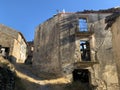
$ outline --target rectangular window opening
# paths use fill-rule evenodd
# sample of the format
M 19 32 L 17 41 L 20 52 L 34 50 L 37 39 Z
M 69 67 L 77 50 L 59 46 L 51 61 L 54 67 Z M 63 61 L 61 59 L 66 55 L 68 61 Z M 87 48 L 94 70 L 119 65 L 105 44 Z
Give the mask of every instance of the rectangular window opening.
M 81 57 L 82 61 L 91 61 L 90 52 L 90 46 L 89 41 L 85 40 L 81 40 L 83 41 L 80 41 L 80 45 Z
M 79 21 L 79 30 L 80 32 L 84 32 L 88 31 L 87 21 L 88 20 L 84 18 L 80 18 Z

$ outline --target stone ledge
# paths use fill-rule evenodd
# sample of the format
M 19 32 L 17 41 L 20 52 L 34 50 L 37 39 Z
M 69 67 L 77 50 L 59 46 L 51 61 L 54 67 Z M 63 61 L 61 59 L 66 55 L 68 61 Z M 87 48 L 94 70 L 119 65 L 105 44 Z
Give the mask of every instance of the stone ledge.
M 90 67 L 96 64 L 98 64 L 98 62 L 94 61 L 80 61 L 82 62 L 78 62 L 74 63 L 74 66 L 78 68 L 82 68 L 83 66 L 83 68 Z

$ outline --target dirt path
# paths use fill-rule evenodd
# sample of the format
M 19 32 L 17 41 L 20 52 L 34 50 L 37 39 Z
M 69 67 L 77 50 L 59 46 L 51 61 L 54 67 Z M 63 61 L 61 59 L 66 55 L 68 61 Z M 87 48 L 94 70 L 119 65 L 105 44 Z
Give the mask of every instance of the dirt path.
M 17 76 L 18 76 L 22 79 L 24 84 L 25 84 L 26 87 L 27 85 L 27 90 L 62 90 L 62 89 L 58 87 L 62 87 L 59 85 L 63 85 L 69 82 L 63 78 L 54 79 L 48 80 L 41 80 L 43 79 L 36 76 L 36 75 L 32 73 L 34 71 L 31 66 L 22 64 L 16 64 L 15 67 L 16 65 L 16 70 Z
M 64 78 L 59 78 L 47 80 L 48 79 L 43 79 L 41 76 L 41 78 L 37 76 L 36 76 L 35 72 L 37 71 L 35 70 L 34 70 L 32 66 L 23 64 L 12 64 L 5 59 L 4 58 L 0 58 L 1 66 L 7 67 L 8 68 L 14 72 L 14 69 L 17 75 L 16 79 L 15 80 L 16 84 L 15 82 L 15 90 L 92 90 L 85 86 L 89 86 L 87 85 L 83 85 L 82 83 L 78 82 L 69 83 L 69 81 Z M 41 73 L 46 76 L 47 75 L 48 77 L 51 76 L 46 74 Z

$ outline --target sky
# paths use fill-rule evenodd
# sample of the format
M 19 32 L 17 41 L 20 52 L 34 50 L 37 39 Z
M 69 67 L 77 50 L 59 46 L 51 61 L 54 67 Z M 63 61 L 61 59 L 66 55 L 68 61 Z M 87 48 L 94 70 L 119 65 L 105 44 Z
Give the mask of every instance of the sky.
M 86 10 L 93 10 L 106 9 L 118 6 L 120 6 L 120 0 L 0 0 L 0 24 L 3 24 L 18 31 L 22 33 L 27 41 L 31 41 L 34 40 L 34 33 L 37 26 L 45 21 L 57 13 L 57 10 L 62 11 L 63 9 L 67 12 L 74 12 Z

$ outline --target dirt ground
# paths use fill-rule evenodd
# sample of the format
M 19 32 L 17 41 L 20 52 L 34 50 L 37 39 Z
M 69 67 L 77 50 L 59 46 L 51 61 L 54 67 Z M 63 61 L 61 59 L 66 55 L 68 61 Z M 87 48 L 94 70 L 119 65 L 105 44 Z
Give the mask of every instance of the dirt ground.
M 15 90 L 91 90 L 87 88 L 86 87 L 86 86 L 79 82 L 75 82 L 71 83 L 67 79 L 63 78 L 50 79 L 46 79 L 41 76 L 42 77 L 38 77 L 35 73 L 37 71 L 33 69 L 32 65 L 20 64 L 15 64 L 17 63 L 12 64 L 6 60 L 3 60 L 3 58 L 1 59 L 0 57 L 0 62 L 1 62 L 4 63 L 3 66 L 4 65 L 11 68 L 12 71 L 12 69 L 15 70 L 16 74 L 17 77 Z M 44 75 L 44 73 L 41 74 Z M 1 63 L 0 64 L 1 65 L 2 65 Z M 49 74 L 48 76 L 50 76 Z
M 23 83 L 21 83 L 25 86 L 25 90 L 91 90 L 84 85 L 86 84 L 82 85 L 82 83 L 78 82 L 77 82 L 69 83 L 71 82 L 64 78 L 50 79 L 51 80 L 46 79 L 43 79 L 41 76 L 41 78 L 36 76 L 34 73 L 35 73 L 35 69 L 34 71 L 31 65 L 19 64 L 14 65 L 16 66 L 16 72 L 17 74 L 21 79 Z
M 46 80 L 42 78 L 38 77 L 33 73 L 35 73 L 35 69 L 34 71 L 31 65 L 20 64 L 16 64 L 15 66 L 16 68 L 16 72 L 18 77 L 20 77 L 24 85 L 26 90 L 64 90 L 64 89 L 69 82 L 69 81 L 64 78 L 60 78 L 48 80 L 46 78 Z M 67 90 L 66 88 L 65 90 Z

